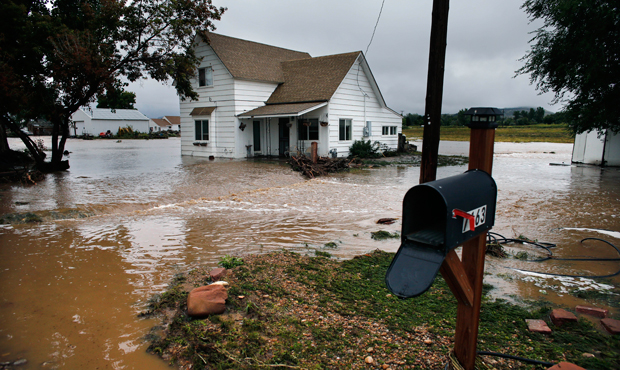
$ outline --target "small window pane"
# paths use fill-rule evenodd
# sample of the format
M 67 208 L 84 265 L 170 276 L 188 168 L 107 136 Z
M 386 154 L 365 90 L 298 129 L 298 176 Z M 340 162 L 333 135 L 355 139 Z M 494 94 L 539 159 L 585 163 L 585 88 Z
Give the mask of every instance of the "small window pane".
M 389 129 L 389 127 L 387 126 L 383 126 L 382 129 L 382 135 L 388 135 Z
M 209 121 L 207 120 L 196 120 L 195 123 L 195 140 L 209 140 Z
M 202 134 L 203 139 L 201 140 L 209 140 L 209 121 L 207 120 L 203 120 L 202 123 L 202 130 L 203 136 Z
M 397 133 L 397 127 L 395 126 L 391 126 L 390 129 L 390 135 L 396 135 Z
M 206 85 L 206 81 L 205 70 L 204 68 L 201 68 L 198 70 L 199 74 L 199 86 L 204 86 Z
M 308 128 L 308 134 L 309 140 L 319 140 L 319 126 L 318 119 L 311 119 L 310 121 L 310 125 Z
M 195 121 L 195 140 L 201 140 L 201 131 L 202 133 L 201 125 L 201 121 Z
M 339 139 L 340 141 L 344 141 L 351 140 L 351 120 L 349 119 L 340 119 L 339 122 Z
M 200 87 L 207 86 L 212 86 L 213 84 L 212 73 L 212 69 L 211 67 L 208 67 L 204 68 L 200 68 L 198 69 L 199 79 L 199 85 Z

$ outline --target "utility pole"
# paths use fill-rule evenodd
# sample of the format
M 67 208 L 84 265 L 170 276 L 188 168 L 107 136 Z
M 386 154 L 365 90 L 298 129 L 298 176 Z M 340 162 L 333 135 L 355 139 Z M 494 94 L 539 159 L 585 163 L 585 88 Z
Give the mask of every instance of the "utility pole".
M 420 179 L 420 183 L 436 180 L 438 150 L 440 137 L 441 112 L 447 38 L 448 13 L 449 7 L 449 0 L 434 0 L 433 3 L 428 72 L 426 102 L 425 106 L 424 125 Z

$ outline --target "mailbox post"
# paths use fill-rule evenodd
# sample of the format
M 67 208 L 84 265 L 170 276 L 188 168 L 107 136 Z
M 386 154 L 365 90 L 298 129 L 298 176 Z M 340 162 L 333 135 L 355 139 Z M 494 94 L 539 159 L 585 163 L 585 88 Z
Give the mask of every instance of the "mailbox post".
M 473 305 L 457 297 L 458 303 L 454 353 L 465 370 L 475 370 L 475 364 L 482 292 L 486 243 L 486 231 L 463 244 L 462 255 L 462 266 L 454 267 L 453 258 L 448 262 L 443 264 L 441 270 L 442 274 L 446 280 L 451 279 L 450 287 L 454 293 L 455 289 L 451 285 L 458 284 L 460 280 L 453 278 L 456 272 L 463 268 L 473 292 Z M 470 122 L 469 127 L 471 128 L 469 158 L 469 169 L 480 169 L 491 175 L 492 171 L 495 129 L 497 125 L 497 118 L 504 114 L 501 110 L 494 108 L 471 108 L 465 114 L 470 116 Z
M 471 116 L 468 125 L 471 129 L 469 160 L 469 170 L 463 174 L 421 184 L 409 189 L 403 201 L 401 245 L 386 273 L 386 284 L 393 293 L 402 298 L 414 297 L 423 293 L 431 286 L 438 271 L 440 271 L 458 302 L 457 319 L 454 354 L 465 370 L 475 370 L 475 364 L 482 289 L 487 231 L 494 225 L 497 187 L 491 176 L 492 168 L 494 139 L 497 117 L 504 113 L 496 108 L 472 108 L 464 114 Z M 459 245 L 463 246 L 462 261 L 454 250 Z

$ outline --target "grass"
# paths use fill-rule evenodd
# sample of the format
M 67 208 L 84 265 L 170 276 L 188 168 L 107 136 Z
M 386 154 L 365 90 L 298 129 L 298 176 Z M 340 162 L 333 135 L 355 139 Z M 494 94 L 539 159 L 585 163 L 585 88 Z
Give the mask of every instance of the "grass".
M 196 320 L 185 314 L 185 297 L 178 292 L 184 279 L 178 278 L 170 289 L 177 292 L 167 295 L 165 309 L 152 307 L 151 312 L 170 310 L 170 299 L 177 298 L 175 316 L 166 315 L 164 332 L 151 343 L 150 350 L 180 368 L 223 369 L 286 368 L 317 369 L 387 367 L 394 369 L 440 369 L 446 362 L 448 353 L 453 349 L 457 305 L 444 280 L 439 275 L 430 290 L 422 296 L 409 300 L 398 299 L 385 288 L 384 276 L 394 254 L 377 251 L 353 259 L 339 262 L 325 257 L 312 257 L 286 252 L 245 257 L 244 264 L 230 271 L 227 278 L 230 284 L 226 314 Z M 485 296 L 482 302 L 478 350 L 498 352 L 549 362 L 569 361 L 590 370 L 620 368 L 620 342 L 615 338 L 600 332 L 587 319 L 554 328 L 551 335 L 532 333 L 526 329 L 525 319 L 543 319 L 549 323 L 548 314 L 551 309 L 546 303 L 527 307 L 511 304 L 502 300 L 491 300 Z M 492 367 L 498 369 L 543 369 L 510 360 L 496 358 Z M 205 269 L 192 270 L 184 284 L 195 285 L 204 281 Z M 372 355 L 373 366 L 366 365 L 364 359 Z M 584 357 L 582 353 L 590 353 L 595 357 Z M 492 287 L 485 285 L 485 294 Z
M 551 125 L 537 124 L 538 125 L 503 127 L 498 127 L 495 131 L 495 142 L 542 142 L 565 143 L 574 143 L 574 137 L 566 125 L 558 124 Z M 469 141 L 470 135 L 470 130 L 468 127 L 456 126 L 441 127 L 440 140 L 451 141 Z M 410 139 L 423 137 L 423 127 L 416 127 L 414 128 L 403 128 L 403 134 Z

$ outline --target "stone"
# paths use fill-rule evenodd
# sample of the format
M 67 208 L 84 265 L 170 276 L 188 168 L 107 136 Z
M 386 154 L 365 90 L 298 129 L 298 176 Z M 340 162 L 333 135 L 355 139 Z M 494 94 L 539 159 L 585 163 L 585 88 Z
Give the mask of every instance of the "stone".
M 211 285 L 200 287 L 192 290 L 189 294 L 187 300 L 187 312 L 189 316 L 195 317 L 199 317 L 222 313 L 226 310 L 225 303 L 228 296 L 226 288 L 222 285 L 218 284 L 211 284 Z
M 550 318 L 554 325 L 558 327 L 567 322 L 577 322 L 577 318 L 574 314 L 563 309 L 553 309 L 551 313 L 550 314 Z
M 225 281 L 216 281 L 209 285 L 220 285 L 226 287 L 230 284 L 229 283 Z
M 596 307 L 595 307 L 579 305 L 575 307 L 575 311 L 582 313 L 592 316 L 600 318 L 606 318 L 609 312 L 608 310 Z
M 549 370 L 585 370 L 585 369 L 581 367 L 571 363 L 565 362 L 561 362 L 557 364 L 548 369 Z
M 620 321 L 618 320 L 613 319 L 609 318 L 603 318 L 605 319 L 601 319 L 601 323 L 609 333 L 614 334 L 620 334 Z
M 374 359 L 370 356 L 368 356 L 365 358 L 365 362 L 368 364 L 372 364 L 374 363 Z
M 16 361 L 13 363 L 13 366 L 20 366 L 26 364 L 28 361 L 25 359 L 21 359 Z
M 222 278 L 226 276 L 227 270 L 224 268 L 214 268 L 209 274 L 212 280 L 214 281 L 218 281 L 222 279 Z
M 592 358 L 597 357 L 593 354 L 589 353 L 582 353 L 582 357 L 587 358 Z
M 549 334 L 553 331 L 549 328 L 545 321 L 541 320 L 529 319 L 525 320 L 528 326 L 528 330 L 532 332 L 542 333 L 545 334 Z

